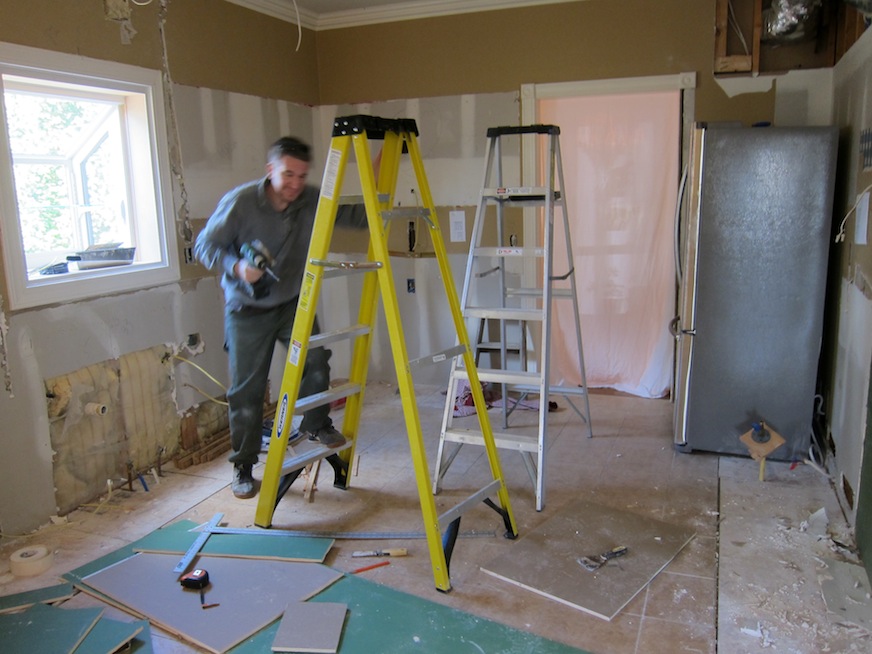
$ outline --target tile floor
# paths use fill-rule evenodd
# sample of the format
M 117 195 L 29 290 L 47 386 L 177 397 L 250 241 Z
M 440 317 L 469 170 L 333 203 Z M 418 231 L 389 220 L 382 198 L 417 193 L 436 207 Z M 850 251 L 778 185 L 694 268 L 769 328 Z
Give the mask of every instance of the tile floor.
M 562 409 L 550 415 L 546 506 L 536 512 L 531 481 L 518 454 L 501 449 L 501 460 L 521 538 L 568 503 L 580 499 L 694 530 L 697 536 L 611 621 L 606 621 L 483 573 L 480 567 L 513 546 L 503 537 L 501 519 L 485 506 L 472 508 L 462 519 L 461 530 L 494 531 L 494 536 L 459 537 L 451 562 L 451 592 L 436 591 L 425 541 L 337 540 L 325 563 L 345 572 L 361 566 L 351 555 L 354 550 L 404 546 L 410 553 L 366 574 L 370 580 L 598 654 L 702 652 L 872 652 L 869 633 L 829 616 L 816 578 L 825 557 L 855 561 L 850 535 L 826 476 L 809 466 L 769 462 L 764 483 L 758 480 L 758 465 L 747 458 L 678 453 L 672 448 L 670 402 L 594 392 L 590 396 L 594 438 L 584 438 L 581 419 L 558 398 Z M 235 500 L 229 489 L 230 466 L 223 459 L 179 471 L 167 466 L 160 484 L 118 492 L 26 537 L 3 538 L 0 544 L 0 595 L 52 585 L 57 576 L 108 553 L 164 525 L 184 518 L 204 523 L 221 511 L 230 527 L 252 527 L 257 500 Z M 336 531 L 421 531 L 420 510 L 399 397 L 390 384 L 369 384 L 357 451 L 359 457 L 348 491 L 332 488 L 332 469 L 324 465 L 312 503 L 302 498 L 303 478 L 297 480 L 279 504 L 273 518 L 273 528 Z M 440 512 L 480 486 L 476 479 L 488 473 L 482 449 L 465 445 L 447 473 L 436 506 Z M 55 552 L 52 569 L 37 578 L 14 578 L 8 571 L 8 558 L 17 548 L 44 543 Z M 417 389 L 417 397 L 428 454 L 433 461 L 445 397 L 439 388 Z M 153 629 L 154 651 L 162 653 L 194 652 L 198 649 Z M 804 528 L 811 514 L 824 507 L 829 522 L 823 534 Z M 80 593 L 67 606 L 95 605 L 96 600 Z M 490 410 L 494 426 L 500 419 L 498 409 Z

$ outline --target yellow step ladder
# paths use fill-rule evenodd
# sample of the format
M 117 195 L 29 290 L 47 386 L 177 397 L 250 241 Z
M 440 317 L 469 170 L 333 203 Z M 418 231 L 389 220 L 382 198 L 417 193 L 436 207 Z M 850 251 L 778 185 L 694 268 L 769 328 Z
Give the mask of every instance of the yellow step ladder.
M 441 481 L 463 444 L 484 444 L 482 432 L 455 422 L 454 405 L 460 384 L 466 382 L 474 392 L 480 381 L 498 386 L 502 391 L 503 429 L 494 435 L 497 447 L 520 452 L 535 489 L 536 511 L 544 509 L 549 397 L 561 395 L 585 424 L 587 436 L 592 437 L 587 383 L 584 363 L 578 298 L 559 144 L 560 127 L 553 125 L 527 125 L 489 128 L 483 186 L 473 228 L 461 302 L 462 316 L 478 324 L 475 352 L 477 381 L 472 380 L 468 363 L 458 358 L 453 359 L 435 468 L 434 494 L 439 492 Z M 552 300 L 571 300 L 576 357 L 571 360 L 580 377 L 580 384 L 551 383 L 551 370 Z M 542 163 L 542 186 L 525 186 L 507 172 L 504 156 L 520 151 L 524 137 L 530 141 L 522 145 L 533 147 Z M 531 213 L 537 222 L 541 237 L 541 243 L 523 243 L 512 229 L 508 213 L 513 206 Z M 530 396 L 538 397 L 538 433 L 511 428 L 508 416 Z M 555 223 L 562 228 L 568 271 L 557 276 L 554 271 Z M 484 246 L 484 232 L 495 236 L 495 246 Z M 528 341 L 535 345 L 537 357 L 529 357 Z M 481 366 L 480 357 L 488 356 L 488 367 Z M 569 333 L 570 324 L 562 327 Z
M 324 458 L 332 465 L 336 474 L 334 486 L 348 488 L 348 463 L 353 460 L 362 409 L 373 329 L 379 294 L 382 299 L 405 420 L 436 588 L 442 591 L 450 590 L 449 565 L 463 512 L 482 501 L 502 516 L 508 539 L 518 536 L 480 384 L 475 385 L 474 401 L 493 480 L 441 516 L 436 511 L 412 376 L 414 368 L 462 355 L 472 380 L 478 378 L 436 213 L 419 151 L 417 126 L 413 119 L 393 119 L 356 115 L 335 120 L 284 374 L 254 522 L 261 527 L 270 527 L 277 503 L 304 466 Z M 442 352 L 410 360 L 406 346 L 387 243 L 390 223 L 394 219 L 408 220 L 412 211 L 428 225 L 457 336 L 456 344 Z M 370 240 L 366 262 L 343 262 L 327 260 L 347 164 L 352 151 L 356 160 L 369 229 Z M 365 273 L 357 324 L 347 328 L 312 336 L 316 308 L 323 278 L 356 273 Z M 348 441 L 342 448 L 313 447 L 299 455 L 289 446 L 291 415 L 345 397 L 346 401 L 342 430 Z M 353 343 L 348 382 L 313 396 L 298 398 L 307 349 L 342 339 L 350 339 Z M 406 152 L 414 169 L 422 205 L 413 209 L 393 207 L 400 162 Z M 383 140 L 378 180 L 372 162 L 370 140 Z

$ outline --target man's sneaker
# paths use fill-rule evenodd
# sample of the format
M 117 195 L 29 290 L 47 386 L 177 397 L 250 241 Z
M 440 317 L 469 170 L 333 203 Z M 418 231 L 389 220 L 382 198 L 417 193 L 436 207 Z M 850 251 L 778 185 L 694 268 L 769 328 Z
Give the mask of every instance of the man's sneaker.
M 252 473 L 252 464 L 234 464 L 233 477 L 231 489 L 235 497 L 242 499 L 247 499 L 253 497 L 256 493 L 255 484 Z
M 293 445 L 303 438 L 304 434 L 297 429 L 293 428 L 288 441 L 289 446 Z M 268 453 L 271 441 L 271 432 L 270 434 L 262 436 L 262 440 L 261 453 Z
M 309 440 L 319 442 L 329 448 L 336 448 L 345 444 L 346 440 L 344 436 L 332 426 L 318 429 L 316 432 L 309 435 Z

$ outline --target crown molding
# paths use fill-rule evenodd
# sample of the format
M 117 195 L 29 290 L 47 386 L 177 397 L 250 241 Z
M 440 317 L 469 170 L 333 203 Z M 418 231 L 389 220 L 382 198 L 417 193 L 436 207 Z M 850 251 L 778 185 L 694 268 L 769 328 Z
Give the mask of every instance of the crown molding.
M 583 0 L 414 0 L 363 9 L 318 13 L 302 8 L 296 9 L 293 0 L 226 0 L 232 3 L 316 31 L 417 19 L 512 8 L 581 1 Z

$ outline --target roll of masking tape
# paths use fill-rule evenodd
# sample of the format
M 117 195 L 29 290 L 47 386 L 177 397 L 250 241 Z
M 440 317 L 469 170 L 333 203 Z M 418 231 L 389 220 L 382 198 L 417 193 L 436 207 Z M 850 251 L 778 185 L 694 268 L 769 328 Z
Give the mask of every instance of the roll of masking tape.
M 44 546 L 34 546 L 15 551 L 10 558 L 10 570 L 14 576 L 35 576 L 41 574 L 49 569 L 53 562 L 53 553 Z

